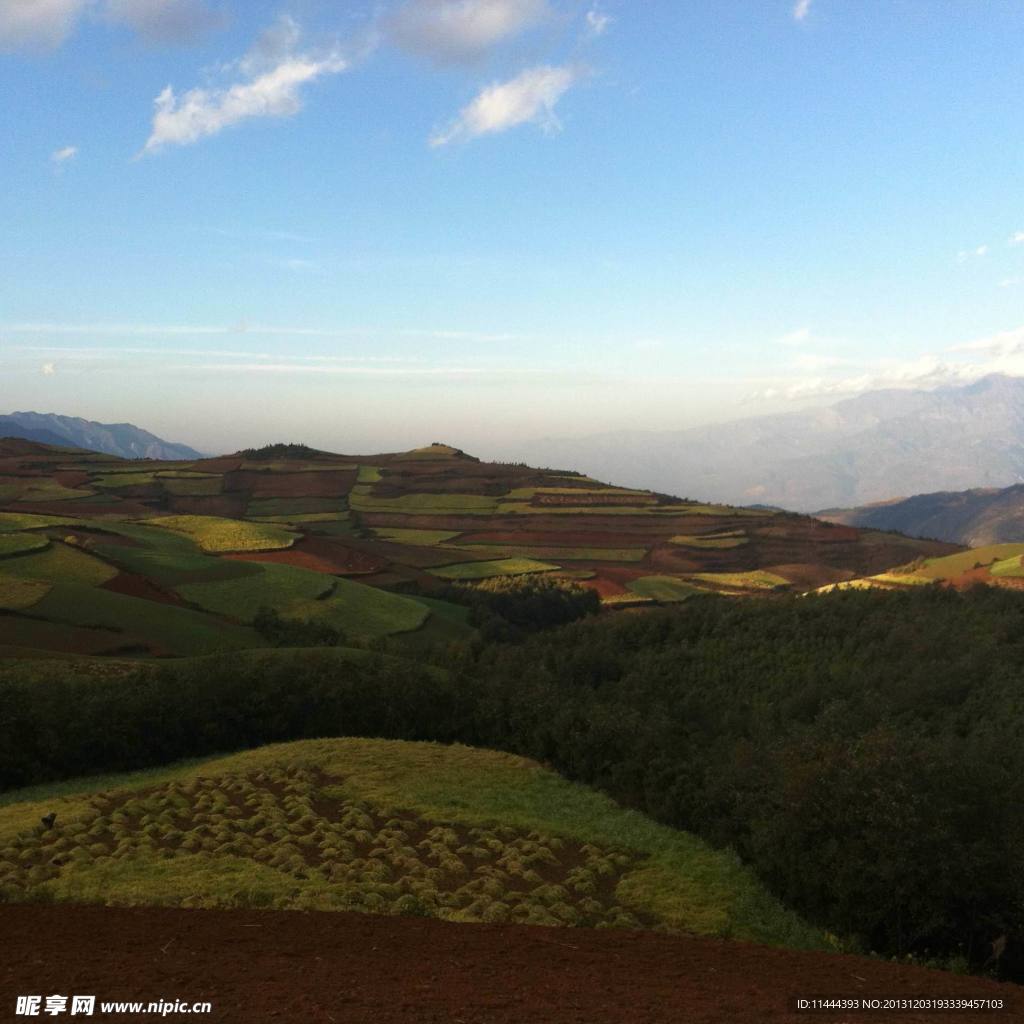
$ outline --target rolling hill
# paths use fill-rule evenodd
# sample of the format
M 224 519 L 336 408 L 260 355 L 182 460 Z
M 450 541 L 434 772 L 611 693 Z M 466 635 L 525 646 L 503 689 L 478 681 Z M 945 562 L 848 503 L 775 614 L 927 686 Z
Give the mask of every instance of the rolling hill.
M 1007 488 L 982 488 L 963 491 L 931 493 L 849 509 L 830 509 L 817 513 L 818 517 L 829 521 L 857 527 L 898 531 L 909 536 L 928 537 L 971 546 L 977 546 L 1024 541 L 1024 485 L 1015 485 Z
M 0 416 L 0 438 L 10 437 L 30 440 L 45 444 L 79 448 L 130 459 L 141 458 L 157 460 L 192 459 L 201 458 L 200 453 L 185 445 L 167 442 L 149 432 L 130 424 L 104 424 L 76 417 L 30 412 L 16 412 Z
M 417 642 L 468 635 L 464 609 L 442 600 L 452 585 L 509 577 L 541 577 L 594 589 L 608 606 L 676 602 L 711 592 L 733 596 L 807 590 L 884 571 L 895 564 L 952 553 L 954 546 L 832 524 L 791 513 L 699 503 L 605 484 L 577 473 L 482 462 L 456 449 L 437 444 L 409 452 L 366 456 L 333 455 L 289 445 L 203 460 L 139 461 L 12 440 L 0 446 L 0 651 L 45 650 L 69 654 L 182 657 L 264 646 L 267 639 L 252 627 L 265 608 L 289 622 L 336 631 L 348 641 L 364 642 L 394 636 Z
M 508 455 L 543 465 L 571 465 L 586 472 L 626 484 L 739 504 L 759 503 L 803 511 L 861 505 L 909 494 L 980 487 L 1005 487 L 1024 481 L 1024 379 L 994 374 L 970 385 L 938 388 L 932 391 L 899 389 L 871 392 L 818 409 L 753 418 L 678 431 L 619 432 L 574 439 L 549 439 L 516 445 Z

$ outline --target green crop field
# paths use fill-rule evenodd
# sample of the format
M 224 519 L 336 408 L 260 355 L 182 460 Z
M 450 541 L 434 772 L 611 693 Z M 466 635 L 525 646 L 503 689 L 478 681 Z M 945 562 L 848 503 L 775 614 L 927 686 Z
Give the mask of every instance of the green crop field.
M 156 474 L 152 471 L 146 472 L 120 472 L 101 475 L 93 478 L 92 482 L 95 486 L 105 489 L 114 489 L 131 487 L 146 486 L 154 483 Z
M 0 559 L 44 549 L 49 545 L 49 538 L 44 535 L 23 533 L 5 533 L 0 535 Z
M 633 594 L 656 601 L 668 603 L 682 602 L 695 594 L 707 593 L 707 591 L 691 583 L 669 576 L 648 576 L 626 583 L 627 589 Z
M 460 563 L 433 568 L 429 570 L 433 575 L 450 580 L 466 580 L 481 579 L 506 575 L 522 575 L 557 570 L 559 566 L 527 558 L 507 558 L 498 560 Z
M 41 478 L 27 478 L 24 482 L 14 485 L 0 484 L 0 501 L 40 502 L 67 501 L 94 496 L 97 492 L 83 488 L 67 488 L 53 479 Z
M 496 559 L 509 556 L 530 558 L 542 560 L 635 562 L 640 561 L 647 555 L 647 548 L 632 548 L 559 546 L 473 543 L 452 545 L 455 549 L 476 555 L 489 555 Z
M 693 574 L 691 578 L 732 588 L 759 590 L 769 590 L 778 587 L 787 587 L 791 584 L 782 576 L 763 570 L 752 570 L 745 572 L 702 573 Z
M 669 538 L 670 543 L 682 546 L 703 549 L 729 549 L 739 547 L 749 543 L 749 538 L 741 532 L 737 531 L 725 534 L 697 535 L 677 535 Z
M 55 542 L 45 549 L 4 562 L 2 570 L 7 575 L 53 583 L 66 582 L 80 583 L 89 586 L 99 586 L 116 576 L 118 572 L 116 568 L 73 545 Z
M 76 524 L 76 520 L 65 517 L 12 512 L 0 512 L 0 534 L 17 531 L 39 529 L 51 526 L 64 526 Z
M 953 578 L 980 565 L 987 566 L 1024 554 L 1024 543 L 1003 543 L 976 548 L 939 558 L 928 559 L 925 564 L 916 570 L 916 574 L 932 579 L 942 579 Z
M 249 501 L 246 512 L 247 518 L 279 516 L 296 516 L 301 514 L 336 513 L 347 509 L 347 500 L 343 495 L 338 497 L 274 498 L 255 498 Z
M 775 901 L 731 853 L 715 851 L 691 835 L 670 829 L 524 759 L 491 751 L 394 741 L 341 739 L 280 744 L 213 761 L 102 779 L 102 791 L 70 794 L 68 784 L 26 792 L 29 799 L 0 808 L 0 890 L 7 898 L 194 907 L 275 907 L 424 915 L 459 921 L 507 921 L 557 926 L 648 926 L 807 947 L 825 946 L 825 938 Z M 54 809 L 59 827 L 43 832 L 37 819 Z
M 175 589 L 190 604 L 245 622 L 251 622 L 262 606 L 270 607 L 287 616 L 304 617 L 297 611 L 308 602 L 328 596 L 335 588 L 334 577 L 312 571 L 287 565 L 253 563 L 259 571 L 241 578 L 181 584 Z
M 182 656 L 206 654 L 229 650 L 260 646 L 262 641 L 254 631 L 222 621 L 192 610 L 71 583 L 58 583 L 33 608 L 33 613 L 52 622 L 122 632 L 134 639 L 141 640 L 169 654 Z
M 490 496 L 467 494 L 412 493 L 392 498 L 384 498 L 373 496 L 368 485 L 358 484 L 350 494 L 350 506 L 354 511 L 386 513 L 393 512 L 420 515 L 486 515 L 494 513 L 498 507 L 498 499 Z
M 50 588 L 48 584 L 38 581 L 21 579 L 4 574 L 0 574 L 0 610 L 9 611 L 20 611 L 34 606 L 46 595 Z
M 1024 568 L 1021 555 L 1014 555 L 1001 560 L 993 564 L 990 569 L 991 575 L 997 577 L 1017 577 L 1024 576 Z
M 296 539 L 295 533 L 276 525 L 228 519 L 212 516 L 183 515 L 160 517 L 147 520 L 147 524 L 182 534 L 194 540 L 205 551 L 213 553 L 276 550 L 290 547 Z
M 135 524 L 108 524 L 107 528 L 128 540 L 130 544 L 119 543 L 116 535 L 108 541 L 99 540 L 92 546 L 96 553 L 128 571 L 146 576 L 164 585 L 173 585 L 184 582 L 231 578 L 259 573 L 258 567 L 250 563 L 220 559 L 202 552 L 188 536 L 163 529 Z
M 394 528 L 375 528 L 374 533 L 379 540 L 415 546 L 434 546 L 442 544 L 459 536 L 459 531 Z
M 380 481 L 382 478 L 381 470 L 377 467 L 369 465 L 360 465 L 357 474 L 357 484 L 372 484 Z

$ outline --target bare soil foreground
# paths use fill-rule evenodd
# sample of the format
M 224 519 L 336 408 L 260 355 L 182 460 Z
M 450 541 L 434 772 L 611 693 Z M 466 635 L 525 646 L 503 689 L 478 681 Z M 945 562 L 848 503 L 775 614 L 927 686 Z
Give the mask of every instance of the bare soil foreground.
M 454 924 L 426 919 L 289 911 L 222 911 L 27 905 L 0 907 L 0 1019 L 14 1021 L 17 995 L 96 995 L 97 1011 L 91 1020 L 145 1020 L 157 1016 L 99 1014 L 100 1000 L 211 1002 L 212 1014 L 162 1018 L 254 1024 L 280 1021 L 289 1024 L 679 1024 L 813 1021 L 850 1022 L 1024 1021 L 1024 988 L 847 956 L 782 951 L 748 944 L 627 931 Z M 794 996 L 959 996 L 1003 999 L 1005 1010 L 996 1013 L 928 1012 L 793 1012 Z

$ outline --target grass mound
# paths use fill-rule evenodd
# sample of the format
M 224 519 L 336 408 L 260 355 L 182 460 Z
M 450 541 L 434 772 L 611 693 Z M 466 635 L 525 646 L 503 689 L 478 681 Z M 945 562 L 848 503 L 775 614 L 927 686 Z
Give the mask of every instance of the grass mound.
M 683 601 L 695 594 L 708 592 L 699 587 L 674 577 L 664 576 L 648 576 L 626 583 L 627 589 L 633 594 L 656 601 L 673 603 Z
M 531 761 L 491 751 L 379 740 L 323 740 L 277 745 L 214 761 L 102 780 L 103 791 L 61 797 L 31 790 L 31 802 L 12 802 L 0 809 L 0 894 L 9 901 L 48 899 L 126 905 L 356 909 L 368 912 L 425 915 L 460 921 L 511 921 L 549 925 L 644 926 L 741 937 L 794 945 L 820 945 L 822 937 L 770 898 L 732 855 L 715 852 L 690 835 L 662 827 L 592 791 L 565 781 Z M 38 820 L 55 809 L 58 826 L 45 831 Z

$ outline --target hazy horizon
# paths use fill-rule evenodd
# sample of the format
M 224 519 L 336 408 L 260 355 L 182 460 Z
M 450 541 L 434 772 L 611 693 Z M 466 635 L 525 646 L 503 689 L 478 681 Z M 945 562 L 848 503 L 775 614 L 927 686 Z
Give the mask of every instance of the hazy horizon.
M 955 9 L 911 0 L 886 7 L 821 0 L 695 5 L 567 0 L 395 0 L 391 3 L 251 2 L 69 0 L 33 6 L 0 0 L 0 124 L 4 131 L 0 303 L 0 407 L 131 423 L 210 453 L 284 439 L 349 450 L 391 450 L 443 439 L 473 452 L 506 451 L 519 440 L 631 429 L 665 430 L 806 407 L 880 387 L 934 387 L 996 372 L 1024 373 L 1024 224 L 1013 152 L 1024 8 L 1002 2 Z

